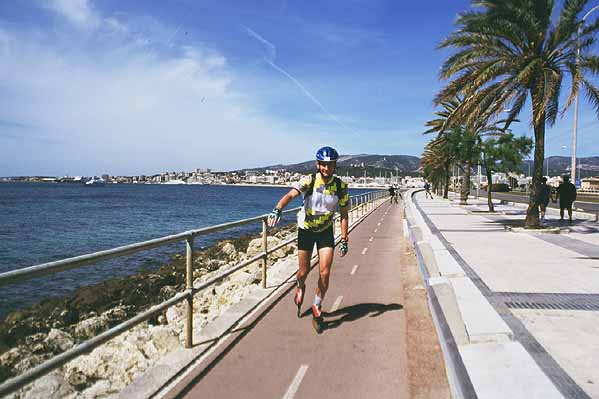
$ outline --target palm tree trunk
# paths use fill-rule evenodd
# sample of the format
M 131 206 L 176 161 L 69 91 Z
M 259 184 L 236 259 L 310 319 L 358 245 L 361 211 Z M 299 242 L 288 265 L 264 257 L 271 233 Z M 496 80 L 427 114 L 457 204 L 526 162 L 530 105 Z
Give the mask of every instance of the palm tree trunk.
M 450 166 L 448 161 L 445 166 L 445 173 L 444 186 L 443 197 L 444 199 L 448 199 L 448 195 L 450 180 L 450 172 L 449 170 Z
M 485 172 L 487 180 L 487 197 L 489 212 L 495 212 L 492 200 L 492 171 L 488 164 L 487 159 L 486 153 L 483 152 L 483 158 L 482 158 L 484 169 L 485 167 Z
M 467 205 L 468 196 L 470 192 L 470 185 L 471 167 L 470 162 L 465 162 L 463 181 L 461 188 L 460 199 L 460 205 Z
M 486 176 L 487 178 L 487 196 L 489 212 L 494 212 L 494 206 L 492 200 L 492 189 L 491 191 L 492 185 L 492 172 L 487 166 L 485 161 Z
M 542 173 L 544 158 L 545 119 L 543 114 L 543 116 L 540 123 L 534 123 L 535 140 L 534 159 L 531 190 L 530 189 L 529 205 L 527 209 L 525 223 L 525 228 L 540 228 L 539 209 L 539 205 L 540 205 L 538 193 L 540 192 L 542 177 L 543 177 Z

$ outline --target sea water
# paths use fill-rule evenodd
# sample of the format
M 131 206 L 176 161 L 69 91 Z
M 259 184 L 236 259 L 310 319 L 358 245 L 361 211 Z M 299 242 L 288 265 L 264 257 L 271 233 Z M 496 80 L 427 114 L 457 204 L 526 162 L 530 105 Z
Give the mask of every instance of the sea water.
M 103 186 L 87 186 L 79 184 L 44 183 L 0 183 L 0 273 L 21 268 L 157 238 L 199 228 L 262 215 L 270 212 L 280 197 L 288 191 L 289 187 L 275 187 L 220 185 L 156 185 L 110 184 Z M 44 298 L 68 295 L 79 287 L 133 274 L 143 269 L 156 269 L 176 253 L 184 254 L 185 244 L 182 242 L 106 261 L 0 288 L 0 317 L 11 311 L 33 304 Z M 221 239 L 262 231 L 260 222 L 195 239 L 195 248 L 206 247 Z M 301 206 L 301 198 L 297 198 L 288 208 Z M 284 221 L 293 222 L 294 215 L 284 215 Z M 368 190 L 350 190 L 351 196 Z

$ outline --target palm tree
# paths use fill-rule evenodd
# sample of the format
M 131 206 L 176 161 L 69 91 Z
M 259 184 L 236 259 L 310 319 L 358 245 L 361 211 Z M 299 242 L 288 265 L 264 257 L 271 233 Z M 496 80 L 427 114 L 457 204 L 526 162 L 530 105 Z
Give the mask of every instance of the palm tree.
M 421 167 L 425 178 L 432 183 L 433 189 L 438 191 L 441 187 L 443 190 L 443 198 L 448 198 L 449 176 L 449 168 L 453 160 L 450 153 L 446 136 L 441 136 L 432 140 L 426 145 L 421 158 Z
M 441 79 L 451 80 L 436 96 L 435 102 L 440 105 L 462 94 L 464 100 L 451 116 L 448 122 L 454 118 L 471 122 L 484 110 L 496 115 L 504 109 L 510 108 L 505 123 L 505 129 L 517 118 L 529 97 L 532 105 L 531 124 L 534 130 L 535 140 L 533 183 L 525 224 L 529 228 L 539 226 L 538 205 L 544 155 L 545 128 L 555 123 L 559 110 L 559 99 L 565 77 L 569 77 L 572 83 L 562 114 L 570 105 L 582 86 L 590 102 L 599 114 L 599 89 L 591 82 L 590 77 L 599 73 L 599 56 L 585 54 L 596 42 L 595 35 L 599 29 L 599 20 L 582 27 L 581 14 L 589 0 L 565 0 L 557 17 L 553 19 L 555 5 L 553 0 L 474 0 L 471 4 L 480 10 L 461 13 L 457 21 L 458 29 L 441 43 L 440 48 L 456 48 L 457 52 L 449 57 L 444 63 L 441 70 Z M 577 47 L 582 54 L 577 60 Z
M 461 97 L 457 96 L 440 104 L 442 109 L 433 113 L 438 117 L 424 124 L 430 128 L 423 134 L 437 133 L 439 138 L 445 136 L 448 156 L 452 157 L 464 172 L 460 195 L 460 204 L 466 205 L 470 189 L 470 179 L 472 166 L 480 159 L 480 145 L 482 137 L 502 134 L 503 130 L 498 125 L 506 121 L 499 121 L 489 122 L 493 115 L 490 111 L 490 107 L 473 111 L 478 113 L 476 117 L 463 117 L 459 118 L 455 116 L 465 102 Z M 449 164 L 447 164 L 447 173 L 449 173 Z

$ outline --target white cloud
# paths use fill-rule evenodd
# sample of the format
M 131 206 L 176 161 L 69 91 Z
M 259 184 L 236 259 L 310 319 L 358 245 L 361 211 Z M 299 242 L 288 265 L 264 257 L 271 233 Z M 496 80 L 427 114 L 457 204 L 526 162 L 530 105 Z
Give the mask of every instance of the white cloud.
M 50 1 L 42 3 L 48 8 L 58 13 L 66 18 L 73 23 L 82 27 L 95 27 L 98 23 L 99 18 L 95 13 L 89 1 L 87 0 L 50 0 Z
M 4 148 L 0 166 L 3 175 L 22 174 L 43 174 L 154 173 L 166 170 L 190 170 L 197 167 L 227 169 L 283 162 L 300 161 L 313 152 L 314 141 L 299 132 L 261 112 L 259 97 L 233 90 L 235 71 L 221 53 L 205 47 L 190 46 L 173 49 L 163 49 L 143 41 L 125 21 L 112 18 L 104 21 L 98 32 L 109 30 L 111 35 L 98 35 L 98 42 L 91 49 L 84 38 L 79 44 L 76 38 L 62 39 L 63 35 L 43 32 L 0 31 L 0 52 L 8 62 L 0 64 L 0 84 L 7 95 L 0 97 L 0 121 L 9 122 L 0 126 L 0 147 Z M 62 10 L 82 22 L 88 14 L 66 7 L 64 1 Z M 165 27 L 159 27 L 158 32 L 173 32 Z M 160 36 L 155 32 L 147 32 L 148 37 Z

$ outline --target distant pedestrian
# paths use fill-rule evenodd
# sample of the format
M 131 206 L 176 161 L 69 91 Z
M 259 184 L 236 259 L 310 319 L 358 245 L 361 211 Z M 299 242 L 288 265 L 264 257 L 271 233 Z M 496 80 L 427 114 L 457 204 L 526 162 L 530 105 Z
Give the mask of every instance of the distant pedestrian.
M 388 190 L 390 195 L 390 201 L 392 204 L 395 199 L 395 203 L 398 203 L 397 195 L 396 194 L 396 190 L 394 186 L 392 185 L 391 185 Z
M 426 198 L 427 198 L 431 197 L 429 198 L 433 199 L 433 197 L 430 191 L 430 185 L 429 183 L 425 181 L 424 187 Z
M 551 198 L 551 188 L 547 184 L 547 178 L 543 177 L 539 192 L 539 204 L 541 217 L 541 221 L 544 221 L 546 212 L 546 209 Z
M 568 209 L 569 222 L 572 222 L 572 209 L 573 203 L 576 199 L 576 187 L 569 180 L 569 176 L 565 175 L 563 178 L 563 182 L 558 186 L 556 194 L 556 201 L 559 197 L 560 215 L 560 221 L 563 221 L 564 213 L 564 209 Z

